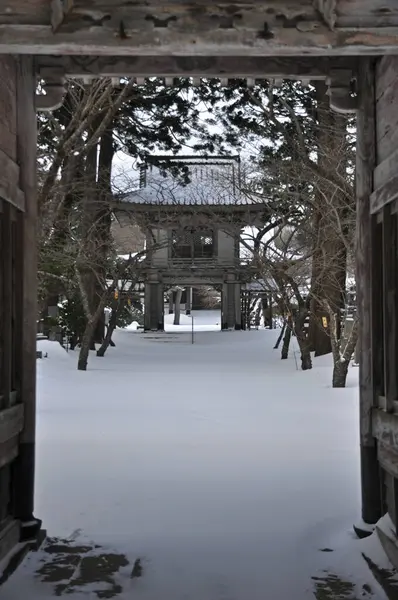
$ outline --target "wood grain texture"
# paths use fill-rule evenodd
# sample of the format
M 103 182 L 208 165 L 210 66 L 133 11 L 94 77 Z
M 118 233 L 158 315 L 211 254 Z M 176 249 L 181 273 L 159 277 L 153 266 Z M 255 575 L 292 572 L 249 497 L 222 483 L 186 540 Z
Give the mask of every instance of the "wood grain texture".
M 398 28 L 356 28 L 331 31 L 328 27 L 317 22 L 311 23 L 304 22 L 301 28 L 276 27 L 270 30 L 266 21 L 257 15 L 253 20 L 253 26 L 243 29 L 209 25 L 205 28 L 188 19 L 178 28 L 174 21 L 169 21 L 169 25 L 148 29 L 146 18 L 141 22 L 132 20 L 133 30 L 125 27 L 112 28 L 104 24 L 100 26 L 86 26 L 78 30 L 64 31 L 64 25 L 54 34 L 50 25 L 36 26 L 12 25 L 0 25 L 0 53 L 29 54 L 70 54 L 136 56 L 299 56 L 307 55 L 320 56 L 332 56 L 383 55 L 396 52 L 398 45 Z
M 378 459 L 382 468 L 389 472 L 392 475 L 398 479 L 398 452 L 394 451 L 391 447 L 380 442 L 378 445 Z
M 3 56 L 0 59 L 0 87 L 1 91 L 0 96 L 0 149 L 10 158 L 15 161 L 16 159 L 16 114 L 15 91 L 16 79 L 15 62 L 11 57 Z
M 398 415 L 392 413 L 388 413 L 379 409 L 374 409 L 372 415 L 373 433 L 375 438 L 389 448 L 394 452 L 398 452 Z
M 183 76 L 194 77 L 233 77 L 265 79 L 269 78 L 282 79 L 282 78 L 320 80 L 325 79 L 331 71 L 341 68 L 356 70 L 357 61 L 355 57 L 351 58 L 333 57 L 260 57 L 238 56 L 231 57 L 217 56 L 98 56 L 41 56 L 37 58 L 38 70 L 54 67 L 61 69 L 67 77 L 96 77 L 100 75 L 108 77 L 128 76 L 133 77 L 179 77 Z
M 24 421 L 24 408 L 22 404 L 19 404 L 7 409 L 5 409 L 0 411 L 0 444 L 12 438 L 16 435 L 19 434 L 23 427 Z
M 398 8 L 396 0 L 338 0 L 336 10 L 336 27 L 365 27 L 369 26 L 378 27 L 386 27 L 398 24 Z
M 36 400 L 36 329 L 37 307 L 37 202 L 36 169 L 36 145 L 37 137 L 35 103 L 35 77 L 33 61 L 32 57 L 19 57 L 18 62 L 17 107 L 18 111 L 18 158 L 20 169 L 19 186 L 25 195 L 25 211 L 21 225 L 21 243 L 23 248 L 22 297 L 23 295 L 22 316 L 23 325 L 20 357 L 21 365 L 21 395 L 25 408 L 25 426 L 20 439 L 25 442 L 33 442 L 35 438 Z
M 0 405 L 1 408 L 8 408 L 10 399 L 12 376 L 12 357 L 13 353 L 12 342 L 12 292 L 13 275 L 11 233 L 12 222 L 11 215 L 12 210 L 9 203 L 4 203 L 1 224 L 1 247 L 0 262 L 2 274 L 2 287 L 1 308 L 2 330 L 2 345 L 3 351 L 1 355 L 2 364 L 1 367 L 2 379 L 0 382 L 2 401 Z
M 18 436 L 16 436 L 0 444 L 0 468 L 4 467 L 5 465 L 9 464 L 17 458 L 19 451 L 19 441 Z
M 23 192 L 19 188 L 19 168 L 15 161 L 12 159 L 0 148 L 0 196 L 6 201 L 12 204 L 21 211 L 24 211 L 24 203 L 25 201 Z
M 394 176 L 398 173 L 398 148 L 391 153 L 388 157 L 376 166 L 374 173 L 374 189 L 376 190 L 381 187 L 385 184 Z
M 397 290 L 397 259 L 398 255 L 397 238 L 397 216 L 390 213 L 390 206 L 385 206 L 383 210 L 384 214 L 382 227 L 383 231 L 382 257 L 383 267 L 383 329 L 384 351 L 384 391 L 386 398 L 386 411 L 392 411 L 394 406 L 394 402 L 398 397 L 397 381 L 398 347 L 397 300 L 396 294 Z
M 374 445 L 371 423 L 371 410 L 374 403 L 374 398 L 372 376 L 372 358 L 371 311 L 372 267 L 371 253 L 372 243 L 372 225 L 370 215 L 370 196 L 373 190 L 373 171 L 375 164 L 375 154 L 374 87 L 374 64 L 372 60 L 363 59 L 359 66 L 358 78 L 359 96 L 357 151 L 356 176 L 357 210 L 357 247 L 356 257 L 357 279 L 357 296 L 358 310 L 360 322 L 359 341 L 360 370 L 359 374 L 360 396 L 360 421 L 361 443 L 367 445 Z
M 0 561 L 19 543 L 20 537 L 20 524 L 18 520 L 10 519 L 4 526 L 0 531 Z
M 372 191 L 370 202 L 370 211 L 372 215 L 378 212 L 388 205 L 395 201 L 398 197 L 398 175 L 392 177 L 381 186 L 373 192 Z
M 398 112 L 397 108 L 398 90 L 398 56 L 392 57 L 384 57 L 380 62 L 377 68 L 376 78 L 377 102 L 376 108 L 377 128 L 376 140 L 377 142 L 377 163 L 381 163 L 387 159 L 398 147 Z

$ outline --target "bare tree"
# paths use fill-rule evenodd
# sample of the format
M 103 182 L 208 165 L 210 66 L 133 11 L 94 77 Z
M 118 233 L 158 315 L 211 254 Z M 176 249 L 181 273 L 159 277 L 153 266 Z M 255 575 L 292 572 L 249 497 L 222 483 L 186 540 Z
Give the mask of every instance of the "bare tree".
M 358 339 L 358 330 L 359 322 L 356 315 L 351 321 L 345 320 L 345 330 L 342 335 L 338 333 L 338 324 L 340 316 L 333 311 L 329 304 L 327 307 L 330 317 L 330 334 L 332 349 L 334 363 L 332 385 L 337 388 L 345 387 L 349 364 L 355 351 L 356 346 Z

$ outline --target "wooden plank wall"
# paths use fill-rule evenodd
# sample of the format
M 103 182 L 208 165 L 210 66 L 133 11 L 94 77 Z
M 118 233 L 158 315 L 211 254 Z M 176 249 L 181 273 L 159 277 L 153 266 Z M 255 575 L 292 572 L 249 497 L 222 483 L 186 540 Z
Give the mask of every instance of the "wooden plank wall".
M 31 258 L 35 259 L 36 239 L 35 233 L 26 239 L 30 231 L 27 213 L 31 215 L 32 224 L 36 222 L 35 189 L 31 192 L 27 180 L 33 182 L 31 187 L 35 187 L 35 138 L 36 124 L 34 103 L 35 83 L 32 60 L 28 58 L 18 58 L 2 55 L 0 59 L 0 559 L 20 541 L 23 520 L 32 521 L 30 509 L 33 499 L 33 487 L 25 484 L 30 478 L 33 482 L 34 461 L 30 458 L 30 465 L 27 469 L 22 466 L 23 450 L 28 444 L 30 450 L 33 440 L 25 441 L 28 429 L 30 438 L 34 437 L 34 422 L 31 427 L 31 413 L 34 408 L 35 385 L 34 372 L 35 367 L 36 267 Z M 30 507 L 23 513 L 20 508 L 21 503 Z M 30 203 L 27 212 L 25 200 L 29 197 Z M 32 306 L 32 310 L 28 311 L 26 305 L 28 301 Z M 33 139 L 31 144 L 25 139 L 28 135 Z M 25 282 L 27 271 L 30 282 Z M 27 369 L 27 360 L 33 368 Z M 31 121 L 30 130 L 26 118 Z M 28 332 L 30 343 L 26 338 Z M 29 393 L 25 390 L 30 386 Z
M 0 223 L 0 546 L 9 551 L 9 542 L 2 543 L 2 538 L 7 537 L 11 520 L 10 508 L 12 484 L 11 479 L 11 465 L 18 452 L 18 435 L 21 429 L 14 415 L 10 414 L 10 407 L 17 400 L 16 395 L 17 378 L 14 359 L 15 319 L 19 317 L 16 313 L 16 299 L 12 286 L 14 277 L 13 268 L 15 260 L 15 230 L 16 210 L 8 201 L 12 193 L 7 179 L 16 164 L 16 62 L 10 57 L 3 57 L 0 61 Z
M 373 189 L 370 200 L 370 205 L 372 224 L 372 260 L 373 264 L 372 283 L 372 374 L 374 396 L 373 423 L 373 435 L 377 440 L 378 458 L 382 471 L 382 494 L 381 503 L 388 511 L 396 527 L 398 527 L 398 480 L 397 476 L 398 450 L 398 256 L 398 56 L 387 56 L 377 61 L 375 75 L 375 130 L 376 150 Z

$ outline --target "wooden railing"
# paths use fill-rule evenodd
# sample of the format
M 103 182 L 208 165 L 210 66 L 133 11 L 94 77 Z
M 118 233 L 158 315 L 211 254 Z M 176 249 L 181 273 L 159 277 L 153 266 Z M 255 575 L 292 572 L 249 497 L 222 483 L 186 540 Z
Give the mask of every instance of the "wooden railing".
M 154 262 L 154 266 L 162 268 L 182 269 L 187 268 L 199 269 L 202 268 L 233 268 L 235 269 L 249 266 L 251 262 L 244 259 L 224 259 L 220 257 L 215 257 L 213 258 L 200 258 L 188 259 L 172 258 L 167 260 Z

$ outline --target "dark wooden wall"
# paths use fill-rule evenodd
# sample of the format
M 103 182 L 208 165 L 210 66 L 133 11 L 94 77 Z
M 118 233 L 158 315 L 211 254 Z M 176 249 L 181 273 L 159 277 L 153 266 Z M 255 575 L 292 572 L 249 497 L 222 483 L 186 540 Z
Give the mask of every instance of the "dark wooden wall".
M 14 58 L 9 56 L 0 56 L 0 560 L 22 537 L 29 537 L 34 520 L 33 507 L 35 407 L 36 267 L 36 198 L 35 163 L 36 151 L 35 80 L 33 62 L 29 57 Z
M 387 56 L 374 62 L 366 60 L 360 70 L 360 110 L 358 116 L 357 186 L 358 202 L 358 244 L 359 306 L 361 322 L 361 338 L 360 342 L 361 362 L 360 377 L 363 515 L 365 522 L 374 523 L 387 511 L 398 528 L 398 302 L 398 71 L 398 56 Z

